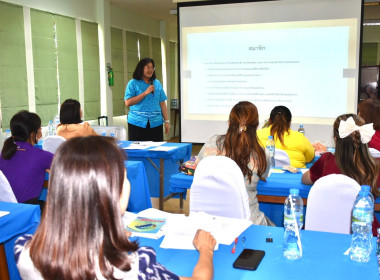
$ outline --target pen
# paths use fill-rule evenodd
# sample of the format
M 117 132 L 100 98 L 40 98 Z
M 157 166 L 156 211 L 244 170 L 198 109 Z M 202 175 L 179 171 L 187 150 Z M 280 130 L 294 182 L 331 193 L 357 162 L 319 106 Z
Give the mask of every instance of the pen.
M 238 243 L 238 238 L 235 238 L 234 245 L 231 251 L 233 253 L 235 253 L 236 249 L 237 241 Z

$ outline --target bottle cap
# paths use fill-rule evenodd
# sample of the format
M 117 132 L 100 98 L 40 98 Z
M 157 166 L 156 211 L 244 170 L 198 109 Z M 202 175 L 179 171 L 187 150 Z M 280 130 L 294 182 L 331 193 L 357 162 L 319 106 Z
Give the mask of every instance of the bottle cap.
M 273 139 L 273 136 L 268 136 L 268 139 Z
M 362 185 L 361 188 L 361 190 L 365 192 L 369 192 L 371 188 L 370 187 L 369 185 Z
M 298 195 L 299 193 L 299 189 L 290 189 L 290 194 L 293 195 Z
M 303 127 L 302 123 L 300 126 L 301 127 Z

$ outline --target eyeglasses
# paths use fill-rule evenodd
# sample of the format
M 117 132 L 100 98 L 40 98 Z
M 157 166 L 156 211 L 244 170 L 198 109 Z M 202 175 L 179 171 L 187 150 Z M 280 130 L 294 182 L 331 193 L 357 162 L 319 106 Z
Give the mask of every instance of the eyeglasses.
M 145 69 L 147 69 L 155 71 L 155 67 L 144 66 Z

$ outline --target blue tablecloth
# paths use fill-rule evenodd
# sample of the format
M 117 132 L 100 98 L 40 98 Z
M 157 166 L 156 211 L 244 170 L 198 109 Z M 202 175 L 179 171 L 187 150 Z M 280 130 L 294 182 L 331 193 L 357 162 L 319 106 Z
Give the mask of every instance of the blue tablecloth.
M 283 235 L 284 229 L 279 227 L 254 226 L 250 227 L 239 237 L 235 254 L 231 253 L 232 245 L 219 245 L 219 249 L 214 253 L 214 279 L 288 279 L 297 280 L 332 279 L 336 280 L 361 279 L 379 279 L 379 273 L 377 260 L 375 254 L 373 249 L 369 263 L 362 264 L 351 261 L 348 255 L 342 254 L 350 247 L 351 235 L 309 231 L 302 231 L 301 235 L 303 247 L 303 256 L 301 259 L 292 261 L 284 258 L 282 249 Z M 166 249 L 158 248 L 163 238 L 156 240 L 143 238 L 139 238 L 140 246 L 151 246 L 157 251 L 157 260 L 167 268 L 178 275 L 188 277 L 190 277 L 199 255 L 198 251 L 186 250 Z M 233 268 L 232 264 L 243 249 L 241 238 L 244 234 L 246 238 L 246 248 L 264 250 L 265 255 L 261 263 L 256 271 L 251 271 L 236 269 Z M 270 234 L 273 239 L 273 243 L 266 243 L 266 238 Z M 377 239 L 373 238 L 373 247 L 375 248 L 376 240 Z
M 283 173 L 272 173 L 266 180 L 266 182 L 260 180 L 257 186 L 258 195 L 282 196 L 287 197 L 291 188 L 296 188 L 300 190 L 300 196 L 307 199 L 311 186 L 302 184 L 301 181 L 302 173 L 300 172 L 295 174 L 288 172 Z M 273 203 L 259 202 L 259 206 L 260 210 L 278 226 L 283 226 L 283 204 Z M 182 173 L 177 173 L 179 174 L 172 175 L 170 180 L 171 184 L 170 191 L 178 193 L 185 191 L 190 188 L 193 180 L 193 176 L 186 175 Z
M 17 238 L 21 235 L 29 233 L 29 234 L 33 234 L 37 228 L 40 221 L 41 212 L 40 211 L 40 207 L 37 205 L 30 205 L 26 204 L 12 203 L 0 202 L 0 211 L 7 211 L 11 213 L 0 218 L 0 243 L 4 243 L 8 266 L 10 278 L 12 280 L 16 280 L 21 279 L 17 268 L 15 263 L 14 256 L 14 244 Z
M 127 177 L 130 182 L 131 186 L 131 191 L 127 211 L 134 212 L 136 213 L 152 207 L 150 195 L 149 187 L 146 174 L 145 169 L 143 162 L 139 161 L 125 161 L 127 169 Z
M 136 150 L 132 150 L 126 149 L 128 160 L 142 161 L 144 163 L 147 175 L 150 192 L 151 197 L 159 197 L 160 175 L 159 173 L 149 161 L 148 158 L 152 160 L 154 164 L 158 167 L 160 166 L 160 160 L 163 159 L 164 161 L 164 196 L 167 196 L 170 192 L 170 184 L 169 180 L 171 175 L 179 172 L 179 166 L 177 162 L 181 160 L 185 161 L 191 158 L 192 144 L 188 143 L 166 143 L 162 146 L 176 147 L 174 149 L 167 151 L 153 151 L 150 149 Z M 127 148 L 133 141 L 120 141 L 118 145 L 122 148 Z
M 144 164 L 140 161 L 128 161 L 124 161 L 127 169 L 127 177 L 130 182 L 131 186 L 131 190 L 130 197 L 127 210 L 131 212 L 139 212 L 148 208 L 152 207 L 149 188 Z M 46 201 L 47 192 L 48 188 L 43 188 L 41 193 L 39 199 Z M 49 180 L 49 173 L 46 173 L 45 180 Z

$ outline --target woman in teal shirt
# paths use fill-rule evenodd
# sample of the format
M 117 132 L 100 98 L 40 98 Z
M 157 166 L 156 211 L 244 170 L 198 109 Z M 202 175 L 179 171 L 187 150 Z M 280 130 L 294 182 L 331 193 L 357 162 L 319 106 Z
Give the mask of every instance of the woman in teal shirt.
M 167 97 L 160 82 L 156 79 L 154 59 L 147 58 L 143 58 L 137 65 L 133 75 L 133 79 L 128 82 L 125 93 L 125 105 L 129 107 L 128 120 L 128 133 L 130 141 L 163 141 L 163 123 L 165 123 L 165 133 L 168 134 L 170 129 L 166 103 Z

